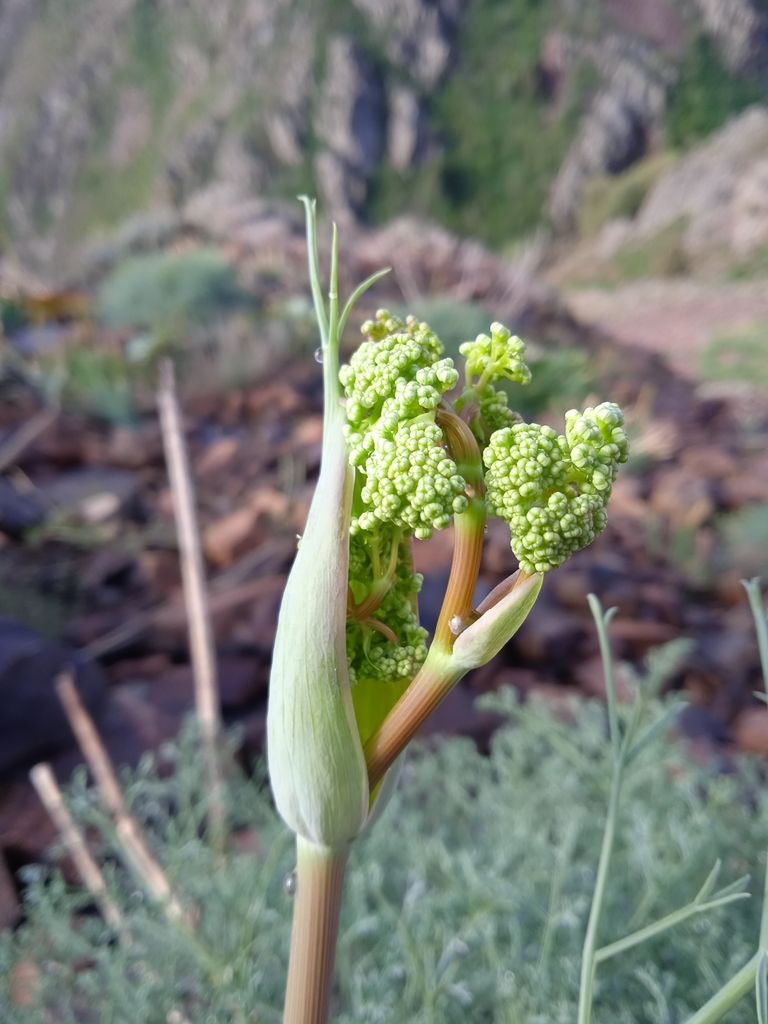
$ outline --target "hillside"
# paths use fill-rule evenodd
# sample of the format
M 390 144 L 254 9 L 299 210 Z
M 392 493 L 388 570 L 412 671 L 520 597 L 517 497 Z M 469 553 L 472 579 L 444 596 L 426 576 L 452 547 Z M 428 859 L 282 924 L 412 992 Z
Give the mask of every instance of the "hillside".
M 569 232 L 590 179 L 620 173 L 650 154 L 687 147 L 766 94 L 768 13 L 758 0 L 650 0 L 639 6 L 627 0 L 329 0 L 324 6 L 284 0 L 84 0 L 4 0 L 0 5 L 0 222 L 5 249 L 47 276 L 65 274 L 75 247 L 149 209 L 157 220 L 211 184 L 225 185 L 239 194 L 278 197 L 312 190 L 339 221 L 383 222 L 396 213 L 418 213 L 498 247 L 510 244 L 543 222 Z

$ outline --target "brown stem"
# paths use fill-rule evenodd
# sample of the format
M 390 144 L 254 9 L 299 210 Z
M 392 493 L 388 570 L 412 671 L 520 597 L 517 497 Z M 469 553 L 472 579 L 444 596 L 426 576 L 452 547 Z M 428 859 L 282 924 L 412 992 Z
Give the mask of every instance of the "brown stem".
M 467 482 L 469 503 L 465 512 L 455 516 L 455 538 L 451 571 L 436 628 L 434 640 L 436 645 L 450 649 L 456 634 L 451 623 L 467 623 L 472 613 L 472 604 L 479 574 L 486 520 L 485 493 L 480 450 L 469 426 L 444 404 L 438 411 L 437 422 L 443 431 L 448 446 L 460 472 Z
M 296 887 L 283 1024 L 328 1024 L 330 999 L 344 877 L 348 853 L 347 849 L 333 850 L 317 846 L 297 835 L 297 864 Z
M 369 785 L 372 792 L 399 755 L 424 723 L 463 674 L 451 670 L 449 656 L 438 652 L 433 647 L 424 665 L 379 728 L 367 742 L 364 749 L 369 776 Z

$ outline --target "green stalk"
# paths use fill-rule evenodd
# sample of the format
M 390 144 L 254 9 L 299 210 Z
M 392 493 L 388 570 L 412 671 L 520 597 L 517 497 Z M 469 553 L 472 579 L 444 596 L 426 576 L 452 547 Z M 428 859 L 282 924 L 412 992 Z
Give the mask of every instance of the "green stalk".
M 768 697 L 768 618 L 763 602 L 759 577 L 742 582 L 748 597 L 757 636 L 764 690 Z M 765 877 L 763 902 L 759 942 L 759 952 L 765 952 L 768 948 L 768 864 Z
M 627 742 L 622 743 L 619 731 L 617 705 L 612 661 L 607 626 L 616 610 L 612 609 L 604 614 L 597 598 L 590 593 L 588 600 L 597 627 L 606 688 L 613 769 L 608 808 L 596 880 L 583 948 L 578 1013 L 578 1024 L 592 1024 L 593 994 L 597 963 L 596 958 L 597 938 L 615 840 L 619 806 L 626 762 Z
M 710 1000 L 687 1020 L 685 1024 L 716 1024 L 748 994 L 754 987 L 761 953 L 757 952 L 752 959 L 717 992 Z
M 686 1024 L 716 1024 L 755 987 L 761 960 L 768 946 L 768 867 L 765 878 L 759 942 L 758 950 L 751 960 L 713 996 L 708 1002 L 689 1018 Z M 764 686 L 768 695 L 768 623 L 761 593 L 759 578 L 741 581 L 747 593 L 754 620 L 758 643 Z
M 615 839 L 616 828 L 623 775 L 623 765 L 615 765 L 608 809 L 594 893 L 583 947 L 578 1015 L 578 1024 L 591 1024 L 592 1016 L 593 993 L 597 962 L 595 956 L 598 933 Z
M 330 1000 L 344 877 L 349 850 L 332 850 L 314 845 L 297 835 L 296 886 L 283 1024 L 326 1024 L 329 1018 Z

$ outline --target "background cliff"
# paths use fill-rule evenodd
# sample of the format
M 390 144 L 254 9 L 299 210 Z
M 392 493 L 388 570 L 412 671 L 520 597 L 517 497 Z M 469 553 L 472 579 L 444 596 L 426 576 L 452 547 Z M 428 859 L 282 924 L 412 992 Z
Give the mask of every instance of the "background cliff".
M 683 150 L 765 95 L 768 87 L 768 8 L 758 0 L 454 0 L 331 0 L 315 5 L 289 0 L 86 0 L 1 0 L 0 5 L 0 221 L 5 248 L 39 271 L 65 274 L 75 246 L 140 214 L 160 231 L 165 216 L 211 185 L 236 194 L 277 197 L 315 191 L 338 220 L 379 223 L 404 212 L 421 214 L 498 247 L 513 242 L 542 224 L 571 233 L 591 180 L 616 175 L 652 154 Z

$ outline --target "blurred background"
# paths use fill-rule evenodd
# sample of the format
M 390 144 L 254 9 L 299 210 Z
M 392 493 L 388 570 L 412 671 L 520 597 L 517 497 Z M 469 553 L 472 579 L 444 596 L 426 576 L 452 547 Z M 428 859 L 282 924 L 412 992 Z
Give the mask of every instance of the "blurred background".
M 739 578 L 768 573 L 768 6 L 758 0 L 332 0 L 320 5 L 287 0 L 3 0 L 0 13 L 0 847 L 9 872 L 41 857 L 54 831 L 26 780 L 29 767 L 46 756 L 63 778 L 79 760 L 52 686 L 55 675 L 74 658 L 81 690 L 116 761 L 129 762 L 174 735 L 193 698 L 174 528 L 154 398 L 158 360 L 170 354 L 177 364 L 202 526 L 225 719 L 240 726 L 248 756 L 261 751 L 270 652 L 281 591 L 310 498 L 320 450 L 321 391 L 298 192 L 319 196 L 325 243 L 331 217 L 341 226 L 344 289 L 382 265 L 393 267 L 359 317 L 382 305 L 426 318 L 451 351 L 500 318 L 529 341 L 534 383 L 511 394 L 522 414 L 557 425 L 570 406 L 610 398 L 627 408 L 634 455 L 616 485 L 607 533 L 548 579 L 535 614 L 502 657 L 457 688 L 431 729 L 487 739 L 494 720 L 471 710 L 475 694 L 507 683 L 557 704 L 575 692 L 600 696 L 603 681 L 585 595 L 591 590 L 620 611 L 612 627 L 618 656 L 635 666 L 657 645 L 685 639 L 670 686 L 686 689 L 693 701 L 682 722 L 693 756 L 727 758 L 737 749 L 768 753 L 768 711 L 753 698 L 759 679 L 754 636 Z M 450 535 L 419 545 L 425 622 L 433 622 L 447 574 Z M 490 528 L 482 584 L 487 590 L 515 568 L 504 526 Z M 17 909 L 11 882 L 0 902 L 0 920 L 11 921 Z

